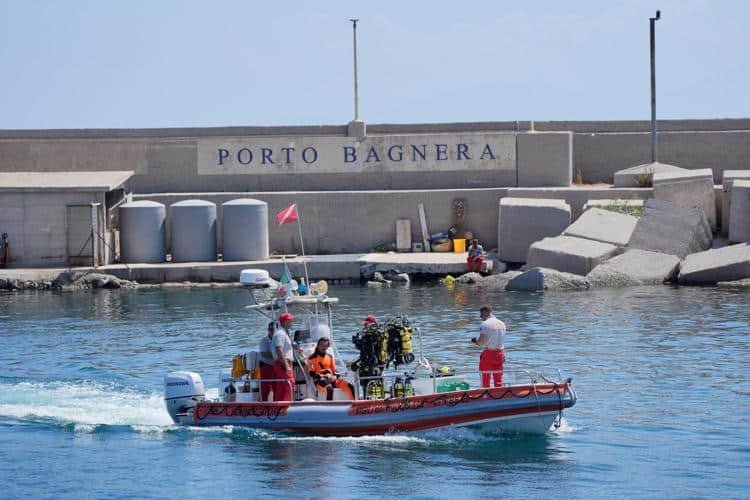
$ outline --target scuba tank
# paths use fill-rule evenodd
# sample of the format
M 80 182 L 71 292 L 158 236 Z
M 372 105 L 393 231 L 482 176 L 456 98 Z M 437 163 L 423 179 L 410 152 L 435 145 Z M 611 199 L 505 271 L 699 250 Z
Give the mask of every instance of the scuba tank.
M 411 382 L 414 378 L 407 374 L 406 375 L 406 376 L 404 384 L 404 393 L 405 397 L 409 397 L 414 395 L 413 387 Z
M 385 389 L 382 380 L 372 380 L 367 384 L 366 391 L 366 397 L 368 400 L 383 399 L 385 398 Z
M 238 379 L 247 374 L 246 361 L 244 355 L 238 354 L 233 357 L 232 362 L 232 370 L 231 374 L 233 379 Z
M 392 392 L 392 397 L 405 397 L 405 386 L 400 377 L 396 377 L 396 378 L 393 384 L 391 394 Z

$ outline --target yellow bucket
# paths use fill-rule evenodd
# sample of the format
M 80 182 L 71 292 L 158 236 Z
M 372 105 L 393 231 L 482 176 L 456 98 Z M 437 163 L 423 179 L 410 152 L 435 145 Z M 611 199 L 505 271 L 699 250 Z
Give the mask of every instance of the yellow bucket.
M 457 239 L 453 239 L 453 247 L 454 253 L 462 253 L 466 251 L 466 239 L 462 238 L 455 238 Z

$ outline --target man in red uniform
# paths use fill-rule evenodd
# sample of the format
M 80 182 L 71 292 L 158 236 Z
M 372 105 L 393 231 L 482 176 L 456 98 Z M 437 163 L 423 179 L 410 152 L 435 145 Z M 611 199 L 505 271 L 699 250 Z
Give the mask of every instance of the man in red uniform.
M 486 305 L 480 308 L 480 316 L 483 321 L 480 327 L 480 336 L 470 339 L 473 343 L 484 348 L 480 356 L 479 370 L 480 370 L 483 387 L 490 387 L 490 376 L 494 381 L 494 386 L 498 387 L 502 386 L 502 374 L 505 360 L 504 345 L 504 338 L 506 331 L 505 324 L 494 316 L 490 306 Z
M 354 400 L 354 394 L 352 385 L 340 378 L 334 360 L 327 352 L 330 342 L 328 338 L 322 337 L 318 341 L 314 352 L 308 359 L 306 363 L 308 372 L 313 379 L 318 390 L 325 390 L 327 395 L 326 400 L 333 400 L 333 392 L 334 388 L 342 389 L 349 400 Z
M 267 335 L 262 338 L 259 343 L 259 363 L 261 375 L 260 389 L 261 401 L 268 401 L 269 395 L 273 387 L 273 382 L 266 382 L 263 380 L 270 380 L 275 378 L 273 366 L 274 360 L 272 343 L 272 339 L 276 329 L 276 323 L 273 321 L 268 324 Z
M 275 379 L 279 379 L 279 381 L 274 383 L 273 389 L 274 395 L 274 401 L 292 401 L 292 396 L 296 386 L 293 371 L 294 356 L 291 340 L 287 332 L 291 329 L 292 323 L 295 316 L 289 313 L 284 313 L 279 316 L 279 321 L 281 326 L 277 328 L 272 338 L 272 345 L 274 360 L 273 366 Z

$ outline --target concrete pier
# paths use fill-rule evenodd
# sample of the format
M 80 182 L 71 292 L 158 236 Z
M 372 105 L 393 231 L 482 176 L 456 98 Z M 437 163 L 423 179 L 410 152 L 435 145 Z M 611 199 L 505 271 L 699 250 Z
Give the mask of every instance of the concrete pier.
M 266 269 L 274 279 L 279 279 L 285 262 L 277 258 L 257 261 L 209 262 L 142 264 L 116 264 L 104 266 L 31 269 L 0 269 L 0 279 L 26 281 L 53 281 L 62 276 L 80 276 L 93 272 L 113 275 L 118 278 L 145 283 L 193 282 L 201 283 L 216 282 L 239 282 L 240 270 L 248 268 Z M 376 271 L 398 270 L 413 275 L 440 276 L 448 274 L 458 275 L 467 272 L 465 253 L 368 253 L 360 254 L 315 255 L 285 259 L 293 277 L 304 277 L 304 266 L 306 262 L 310 279 L 316 281 L 320 279 L 333 280 L 360 280 L 360 269 L 364 266 L 373 266 Z

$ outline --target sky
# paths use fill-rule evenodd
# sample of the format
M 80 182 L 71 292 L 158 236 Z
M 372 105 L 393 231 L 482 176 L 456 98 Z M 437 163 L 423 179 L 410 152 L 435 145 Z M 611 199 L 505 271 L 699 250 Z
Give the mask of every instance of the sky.
M 0 129 L 211 127 L 216 126 L 343 125 L 354 118 L 352 38 L 351 17 L 359 18 L 358 32 L 360 119 L 369 124 L 471 122 L 521 120 L 650 120 L 649 19 L 660 8 L 663 17 L 656 23 L 657 71 L 657 112 L 660 119 L 750 117 L 749 1 L 614 1 L 339 1 L 47 0 L 0 0 Z

